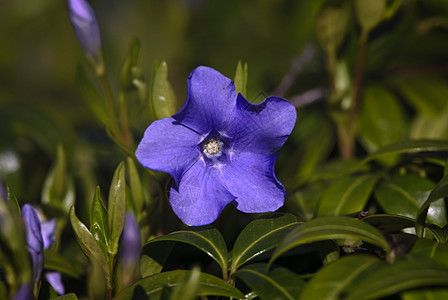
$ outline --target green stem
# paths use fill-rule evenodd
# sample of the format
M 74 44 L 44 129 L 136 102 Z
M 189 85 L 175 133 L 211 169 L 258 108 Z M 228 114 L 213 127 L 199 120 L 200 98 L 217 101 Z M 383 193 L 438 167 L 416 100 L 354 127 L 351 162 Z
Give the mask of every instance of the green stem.
M 120 92 L 119 97 L 119 104 L 120 120 L 121 122 L 123 143 L 128 149 L 132 148 L 132 140 L 131 133 L 129 125 L 127 108 L 126 101 L 125 97 L 123 92 Z

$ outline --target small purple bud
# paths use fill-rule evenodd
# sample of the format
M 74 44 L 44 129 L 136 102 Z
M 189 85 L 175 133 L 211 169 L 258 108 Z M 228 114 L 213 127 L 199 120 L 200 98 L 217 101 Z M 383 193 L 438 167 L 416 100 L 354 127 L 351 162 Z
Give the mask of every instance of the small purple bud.
M 30 284 L 24 284 L 19 287 L 13 298 L 13 300 L 26 300 L 33 299 L 33 286 Z
M 45 275 L 45 277 L 50 284 L 56 292 L 57 293 L 60 295 L 64 294 L 65 293 L 65 289 L 61 279 L 61 274 L 58 272 L 46 272 Z
M 98 56 L 100 51 L 101 45 L 99 28 L 97 22 L 94 12 L 92 8 L 86 0 L 68 0 L 69 16 L 74 29 L 76 35 L 80 43 L 84 50 L 88 55 L 92 56 L 95 61 L 98 61 Z
M 44 249 L 48 249 L 54 241 L 55 237 L 56 225 L 56 219 L 53 218 L 52 220 L 41 222 L 41 230 L 43 241 Z
M 26 203 L 22 208 L 22 217 L 25 225 L 26 233 L 26 237 L 27 249 L 31 256 L 33 269 L 33 279 L 36 284 L 40 279 L 44 264 L 44 247 L 41 230 L 41 226 L 40 221 L 36 212 L 32 206 Z
M 137 223 L 133 214 L 127 212 L 125 219 L 124 227 L 121 239 L 121 263 L 125 265 L 133 265 L 137 264 L 140 258 L 141 244 L 141 236 L 139 228 Z

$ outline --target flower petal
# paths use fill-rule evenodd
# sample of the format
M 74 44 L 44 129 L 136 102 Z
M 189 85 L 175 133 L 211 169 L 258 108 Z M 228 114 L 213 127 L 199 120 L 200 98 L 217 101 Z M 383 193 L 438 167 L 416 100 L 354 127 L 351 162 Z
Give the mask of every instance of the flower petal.
M 218 176 L 219 170 L 215 167 L 207 167 L 205 161 L 199 160 L 186 172 L 181 181 L 178 188 L 172 187 L 170 193 L 170 202 L 173 209 L 177 216 L 186 224 L 192 226 L 199 226 L 209 224 L 216 220 L 219 215 L 226 205 L 234 200 L 235 198 L 220 181 Z
M 135 154 L 140 163 L 145 167 L 154 170 L 169 173 L 179 183 L 184 172 L 200 158 L 200 153 L 197 147 L 202 138 L 199 134 L 180 124 L 172 118 L 165 118 L 153 122 L 146 130 L 144 136 L 137 149 Z
M 44 249 L 48 249 L 54 241 L 55 237 L 56 225 L 56 220 L 54 217 L 53 219 L 41 223 L 41 232 L 43 240 Z
M 44 263 L 44 250 L 43 241 L 41 233 L 41 226 L 40 221 L 36 212 L 32 206 L 26 203 L 22 208 L 22 218 L 24 222 L 26 231 L 26 237 L 27 249 L 31 256 L 33 268 L 33 278 L 34 282 L 38 282 L 40 278 L 43 269 Z
M 257 213 L 274 211 L 281 207 L 284 203 L 285 191 L 283 186 L 276 178 L 274 172 L 274 165 L 277 155 L 265 155 L 246 152 L 235 154 L 232 158 L 230 164 L 222 168 L 222 178 L 223 182 L 231 193 L 236 196 L 236 201 L 237 209 L 243 212 L 250 213 Z
M 184 105 L 178 113 L 172 117 L 184 125 L 193 129 L 202 134 L 208 134 L 211 130 L 220 131 L 224 128 L 235 105 L 237 95 L 234 84 L 231 80 L 212 68 L 201 66 L 192 71 L 188 79 L 188 96 Z
M 269 97 L 261 103 L 257 105 L 252 104 L 239 94 L 237 100 L 236 108 L 230 117 L 229 122 L 224 134 L 234 139 L 233 149 L 237 151 L 246 151 L 264 154 L 271 154 L 280 149 L 292 131 L 296 121 L 297 114 L 294 106 L 288 101 L 284 99 L 276 97 Z
M 61 274 L 58 272 L 46 272 L 45 275 L 46 280 L 47 280 L 59 296 L 65 293 L 65 289 L 63 283 L 62 284 Z

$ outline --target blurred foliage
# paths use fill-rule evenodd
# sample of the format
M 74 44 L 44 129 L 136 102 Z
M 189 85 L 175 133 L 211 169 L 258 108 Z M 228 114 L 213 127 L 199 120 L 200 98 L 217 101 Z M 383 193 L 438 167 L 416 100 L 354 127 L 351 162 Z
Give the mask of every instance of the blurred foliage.
M 448 297 L 447 217 L 448 169 L 448 5 L 446 0 L 267 0 L 259 1 L 173 0 L 91 1 L 101 31 L 105 74 L 84 56 L 72 30 L 65 1 L 36 0 L 31 2 L 4 0 L 0 3 L 0 174 L 8 194 L 0 196 L 0 299 L 10 299 L 28 283 L 33 270 L 25 251 L 25 234 L 19 208 L 27 202 L 36 206 L 44 219 L 57 218 L 56 242 L 45 253 L 45 269 L 61 272 L 67 294 L 56 299 L 111 299 L 174 299 L 183 294 L 187 299 L 228 297 L 250 299 L 427 299 Z M 185 99 L 187 74 L 198 65 L 207 65 L 234 79 L 238 90 L 255 103 L 272 94 L 287 98 L 297 107 L 299 121 L 276 162 L 276 174 L 287 190 L 286 204 L 276 215 L 246 215 L 229 206 L 211 227 L 185 228 L 170 210 L 166 200 L 170 177 L 144 169 L 134 160 L 133 153 L 146 127 L 154 120 L 177 112 Z M 135 215 L 144 242 L 138 273 L 120 274 L 120 238 L 125 210 Z M 55 292 L 45 279 L 37 288 L 40 300 L 55 297 Z M 119 285 L 121 275 L 134 281 L 128 286 Z

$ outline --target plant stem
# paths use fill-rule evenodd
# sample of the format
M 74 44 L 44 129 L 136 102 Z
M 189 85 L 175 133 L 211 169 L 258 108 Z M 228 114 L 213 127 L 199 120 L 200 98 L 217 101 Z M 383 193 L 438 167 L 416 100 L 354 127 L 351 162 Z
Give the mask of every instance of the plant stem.
M 119 97 L 119 106 L 120 118 L 122 130 L 122 136 L 123 140 L 122 141 L 125 146 L 129 149 L 132 148 L 132 139 L 130 130 L 129 125 L 127 109 L 126 100 L 123 92 L 120 92 Z

